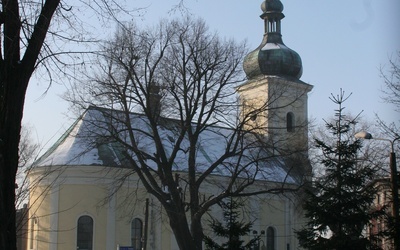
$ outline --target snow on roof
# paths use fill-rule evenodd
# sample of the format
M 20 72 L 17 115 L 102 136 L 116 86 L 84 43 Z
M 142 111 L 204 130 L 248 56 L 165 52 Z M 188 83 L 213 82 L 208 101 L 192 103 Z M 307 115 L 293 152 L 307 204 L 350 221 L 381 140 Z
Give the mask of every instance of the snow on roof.
M 34 163 L 34 167 L 49 166 L 87 166 L 91 165 L 113 167 L 130 167 L 126 157 L 127 152 L 123 145 L 124 141 L 129 144 L 128 131 L 118 124 L 115 119 L 121 111 L 115 111 L 90 107 L 61 137 L 49 150 Z M 256 179 L 290 183 L 296 183 L 295 178 L 289 175 L 285 168 L 283 160 L 276 157 L 269 157 L 267 161 L 263 161 L 256 164 L 251 161 L 260 154 L 269 154 L 266 150 L 259 147 L 248 148 L 241 158 L 242 176 L 255 175 Z M 213 126 L 200 134 L 199 142 L 196 148 L 196 170 L 200 172 L 204 171 L 224 153 L 228 144 L 227 140 L 235 130 Z M 132 130 L 135 134 L 138 147 L 150 156 L 156 155 L 155 141 L 151 139 L 150 125 L 144 115 L 131 113 L 130 118 L 133 126 Z M 166 119 L 158 130 L 161 136 L 166 155 L 170 155 L 177 138 L 176 120 Z M 188 161 L 187 153 L 189 149 L 189 141 L 184 139 L 173 163 L 174 171 L 188 171 Z M 238 165 L 238 157 L 229 157 L 223 161 L 213 173 L 219 175 L 229 175 L 234 167 Z M 110 137 L 110 133 L 117 130 L 121 141 L 117 142 Z M 157 165 L 153 160 L 147 160 L 146 164 L 155 170 Z M 112 116 L 105 117 L 105 113 L 113 112 Z M 130 154 L 132 158 L 137 160 L 134 154 Z M 260 168 L 259 164 L 264 164 Z
M 68 130 L 60 137 L 56 143 L 49 148 L 47 152 L 42 155 L 34 164 L 34 166 L 44 166 L 83 165 L 103 165 L 103 162 L 99 159 L 98 154 L 98 149 L 91 147 L 85 143 L 84 139 L 80 135 L 82 129 L 86 126 L 85 117 L 88 113 L 86 112 L 83 116 L 76 120 Z

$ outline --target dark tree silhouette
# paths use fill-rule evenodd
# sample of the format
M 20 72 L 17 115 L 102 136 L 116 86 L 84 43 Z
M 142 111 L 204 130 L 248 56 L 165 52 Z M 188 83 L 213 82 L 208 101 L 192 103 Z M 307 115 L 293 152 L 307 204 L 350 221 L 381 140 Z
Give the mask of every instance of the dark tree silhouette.
M 51 75 L 54 68 L 66 75 L 65 68 L 69 64 L 59 58 L 62 55 L 75 53 L 67 49 L 63 45 L 69 42 L 79 42 L 88 41 L 78 28 L 82 23 L 76 23 L 79 19 L 75 8 L 71 7 L 67 1 L 63 2 L 59 0 L 31 1 L 5 0 L 1 2 L 0 19 L 1 35 L 0 58 L 0 202 L 0 249 L 12 250 L 16 248 L 15 201 L 15 188 L 19 157 L 18 150 L 26 90 L 33 74 L 41 65 L 50 76 L 49 87 L 53 79 Z M 116 11 L 116 6 L 124 9 L 124 13 L 129 12 L 120 5 L 122 4 L 114 1 L 106 1 L 101 0 L 88 3 L 84 1 L 77 1 L 103 17 L 107 17 L 107 11 Z M 51 23 L 55 18 L 56 20 L 53 30 Z M 65 23 L 64 29 L 60 28 Z M 106 8 L 101 3 L 105 4 Z
M 316 147 L 320 149 L 322 153 L 321 163 L 324 167 L 324 173 L 313 182 L 313 189 L 308 190 L 304 207 L 306 217 L 308 221 L 305 228 L 297 232 L 301 247 L 308 249 L 374 249 L 374 242 L 370 235 L 366 236 L 363 232 L 373 219 L 378 218 L 381 214 L 380 210 L 373 212 L 373 201 L 376 191 L 373 186 L 369 185 L 373 179 L 376 169 L 370 165 L 363 165 L 357 158 L 357 154 L 361 148 L 361 141 L 353 139 L 354 133 L 352 128 L 356 123 L 356 119 L 348 119 L 344 114 L 344 108 L 343 104 L 347 98 L 342 90 L 339 95 L 329 98 L 339 107 L 335 112 L 335 120 L 331 122 L 326 122 L 326 127 L 336 139 L 335 141 L 326 141 L 322 139 L 315 139 Z
M 26 90 L 30 79 L 35 68 L 38 57 L 41 50 L 54 13 L 59 5 L 61 0 L 56 0 L 46 1 L 42 3 L 42 7 L 37 16 L 37 20 L 33 27 L 33 31 L 30 36 L 25 48 L 21 48 L 21 26 L 24 22 L 24 18 L 20 16 L 20 2 L 15 0 L 2 1 L 2 9 L 0 13 L 0 23 L 3 32 L 2 39 L 0 66 L 0 201 L 0 249 L 16 249 L 15 196 L 15 191 L 16 175 L 18 167 L 18 148 L 20 136 L 21 123 Z M 21 56 L 21 51 L 25 52 Z
M 260 237 L 255 237 L 247 243 L 241 239 L 242 236 L 249 235 L 252 226 L 252 222 L 243 222 L 240 217 L 241 215 L 239 209 L 244 205 L 230 197 L 227 202 L 222 201 L 220 205 L 223 211 L 223 222 L 217 220 L 213 220 L 210 226 L 214 234 L 217 236 L 227 239 L 227 241 L 221 244 L 219 244 L 210 237 L 206 236 L 204 240 L 205 241 L 206 249 L 215 250 L 224 250 L 222 249 L 237 250 L 252 249 L 257 243 Z

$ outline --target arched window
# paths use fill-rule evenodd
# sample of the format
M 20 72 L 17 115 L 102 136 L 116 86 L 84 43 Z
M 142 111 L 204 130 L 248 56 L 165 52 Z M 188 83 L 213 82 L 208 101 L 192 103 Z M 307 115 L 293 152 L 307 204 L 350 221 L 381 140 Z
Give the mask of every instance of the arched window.
M 273 227 L 269 227 L 268 226 L 266 235 L 267 239 L 266 243 L 267 247 L 267 250 L 275 250 L 275 237 L 276 237 L 274 228 Z
M 136 218 L 132 221 L 131 226 L 131 243 L 133 247 L 134 250 L 140 250 L 142 247 L 142 222 L 140 219 Z
M 93 248 L 93 219 L 89 216 L 86 215 L 84 216 L 79 217 L 78 221 L 77 232 L 77 249 L 80 250 L 92 250 Z
M 286 121 L 287 131 L 290 132 L 294 132 L 295 122 L 295 118 L 293 113 L 292 112 L 288 112 L 286 116 Z

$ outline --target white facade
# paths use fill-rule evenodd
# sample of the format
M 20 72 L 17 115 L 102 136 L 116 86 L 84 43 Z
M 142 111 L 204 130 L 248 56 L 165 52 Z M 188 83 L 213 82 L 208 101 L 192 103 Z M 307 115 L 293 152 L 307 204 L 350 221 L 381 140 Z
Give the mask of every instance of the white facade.
M 120 246 L 132 246 L 132 223 L 134 219 L 139 219 L 143 224 L 145 220 L 146 197 L 149 199 L 147 249 L 178 249 L 174 236 L 168 224 L 168 218 L 158 202 L 144 191 L 136 176 L 131 176 L 116 192 L 116 186 L 119 182 L 115 178 L 121 176 L 121 170 L 99 166 L 80 166 L 62 167 L 52 166 L 51 168 L 37 167 L 29 174 L 32 181 L 37 178 L 41 179 L 40 184 L 31 191 L 30 203 L 29 228 L 34 229 L 29 232 L 28 249 L 53 250 L 78 249 L 78 219 L 88 215 L 93 221 L 91 249 L 106 250 L 113 250 Z M 276 249 L 297 249 L 297 241 L 292 230 L 299 229 L 302 222 L 301 212 L 294 196 L 270 194 L 247 199 L 247 204 L 245 218 L 250 221 L 254 221 L 253 230 L 268 232 L 268 227 L 273 229 Z M 217 217 L 221 217 L 222 213 L 217 206 L 211 212 Z M 265 233 L 261 239 L 260 246 L 265 245 L 267 240 Z M 206 224 L 204 233 L 209 233 Z M 254 235 L 248 235 L 247 240 L 251 239 Z M 255 191 L 258 185 L 254 185 Z

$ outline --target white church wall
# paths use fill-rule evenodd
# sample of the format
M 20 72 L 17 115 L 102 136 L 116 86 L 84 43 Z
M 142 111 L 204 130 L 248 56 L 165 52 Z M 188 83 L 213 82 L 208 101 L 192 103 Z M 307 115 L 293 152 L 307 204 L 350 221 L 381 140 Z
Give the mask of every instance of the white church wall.
M 36 234 L 35 247 L 30 249 L 50 250 L 76 249 L 77 239 L 77 222 L 80 216 L 89 215 L 93 220 L 93 249 L 100 250 L 115 250 L 117 245 L 124 246 L 131 246 L 131 221 L 135 218 L 140 218 L 144 223 L 144 207 L 146 198 L 150 198 L 148 238 L 147 245 L 149 249 L 178 249 L 174 236 L 170 228 L 168 219 L 160 204 L 145 192 L 142 186 L 137 182 L 137 178 L 133 176 L 115 193 L 111 191 L 115 185 L 115 178 L 110 177 L 116 173 L 112 170 L 94 166 L 83 166 L 81 167 L 68 167 L 59 175 L 52 181 L 48 179 L 43 181 L 46 185 L 39 186 L 36 191 L 31 193 L 31 200 L 39 199 L 42 201 L 31 207 L 31 213 L 39 218 L 39 226 Z M 282 240 L 289 231 L 290 243 L 295 241 L 292 231 L 284 227 L 287 214 L 294 214 L 294 212 L 286 212 L 287 207 L 285 199 L 279 195 L 268 194 L 246 199 L 246 207 L 243 209 L 249 212 L 242 217 L 247 220 L 254 220 L 254 230 L 260 232 L 270 226 L 276 227 L 277 237 L 277 246 L 282 246 L 288 240 Z M 214 216 L 222 218 L 222 211 L 216 206 L 211 211 Z M 210 183 L 205 188 L 205 193 L 213 193 L 214 184 Z M 263 188 L 265 183 L 260 182 L 253 185 L 252 190 Z M 203 223 L 206 232 L 210 232 L 206 219 Z M 216 176 L 216 183 L 222 183 L 224 178 Z M 254 236 L 250 234 L 245 240 L 249 240 Z M 57 221 L 58 228 L 54 228 L 54 221 Z M 115 195 L 110 199 L 106 198 L 111 194 Z M 271 183 L 271 187 L 279 183 Z

